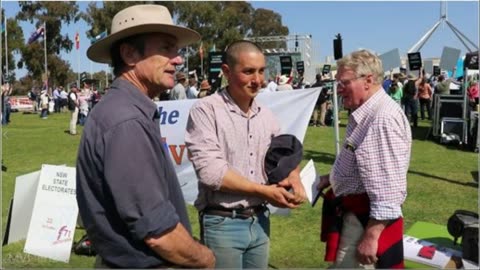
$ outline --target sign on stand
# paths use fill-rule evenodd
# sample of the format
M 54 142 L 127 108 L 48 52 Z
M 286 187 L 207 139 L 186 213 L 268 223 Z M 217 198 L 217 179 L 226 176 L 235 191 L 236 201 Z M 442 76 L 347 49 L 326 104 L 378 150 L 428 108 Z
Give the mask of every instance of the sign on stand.
M 76 173 L 75 168 L 63 166 L 46 165 L 42 165 L 38 183 L 36 190 L 36 194 L 26 241 L 24 251 L 23 252 L 64 262 L 69 262 L 74 234 L 78 213 L 78 208 L 76 200 Z
M 398 48 L 387 52 L 379 56 L 382 62 L 383 71 L 386 72 L 394 69 L 395 68 L 401 67 L 401 60 L 399 50 Z
M 457 49 L 449 47 L 444 47 L 442 53 L 440 63 L 440 68 L 444 70 L 452 71 L 453 69 L 456 65 L 461 52 L 459 49 Z

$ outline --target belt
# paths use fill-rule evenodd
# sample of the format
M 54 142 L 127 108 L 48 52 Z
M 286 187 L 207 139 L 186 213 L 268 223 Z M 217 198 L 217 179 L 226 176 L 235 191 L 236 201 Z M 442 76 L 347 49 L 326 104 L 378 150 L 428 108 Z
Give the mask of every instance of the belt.
M 247 219 L 255 216 L 259 213 L 263 212 L 268 208 L 264 205 L 257 205 L 259 206 L 255 206 L 244 208 L 238 208 L 232 209 L 220 207 L 206 207 L 202 212 L 202 214 L 215 215 L 223 217 L 238 218 L 243 219 Z

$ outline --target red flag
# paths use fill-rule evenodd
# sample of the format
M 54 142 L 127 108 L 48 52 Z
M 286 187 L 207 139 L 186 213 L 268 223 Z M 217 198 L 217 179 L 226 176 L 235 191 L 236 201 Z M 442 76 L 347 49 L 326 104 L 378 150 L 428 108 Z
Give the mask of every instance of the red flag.
M 199 54 L 201 59 L 203 59 L 204 55 L 203 46 L 203 42 L 202 42 L 199 49 Z
M 80 39 L 78 31 L 75 36 L 75 42 L 77 51 L 78 50 L 80 46 Z

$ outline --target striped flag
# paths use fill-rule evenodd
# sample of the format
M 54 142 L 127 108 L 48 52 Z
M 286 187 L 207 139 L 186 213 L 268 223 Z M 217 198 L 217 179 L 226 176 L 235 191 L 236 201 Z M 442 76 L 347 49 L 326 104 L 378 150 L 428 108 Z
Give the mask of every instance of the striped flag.
M 42 35 L 44 31 L 44 27 L 42 26 L 39 28 L 34 32 L 32 34 L 28 40 L 28 44 L 30 44 L 34 42 Z
M 76 48 L 78 51 L 80 47 L 80 37 L 78 32 L 76 32 L 75 38 L 75 42 Z
M 107 36 L 107 32 L 105 29 L 105 31 L 94 37 L 90 39 L 91 43 L 92 44 L 93 44 L 98 41 L 106 37 Z

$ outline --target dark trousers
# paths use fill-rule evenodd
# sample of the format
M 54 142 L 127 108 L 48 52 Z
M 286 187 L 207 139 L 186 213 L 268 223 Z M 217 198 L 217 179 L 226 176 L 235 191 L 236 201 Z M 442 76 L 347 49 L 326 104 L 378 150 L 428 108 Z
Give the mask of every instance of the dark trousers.
M 54 112 L 59 113 L 60 111 L 60 104 L 61 106 L 60 101 L 60 99 L 58 98 L 56 99 L 54 99 Z
M 408 117 L 413 124 L 414 128 L 418 126 L 418 99 L 410 98 L 412 97 L 408 97 L 404 99 L 405 111 L 406 116 Z
M 425 108 L 427 111 L 428 115 L 428 119 L 430 120 L 432 119 L 431 112 L 431 103 L 430 99 L 425 99 L 421 98 L 419 99 L 420 103 L 420 109 L 421 119 L 424 120 L 425 118 Z

